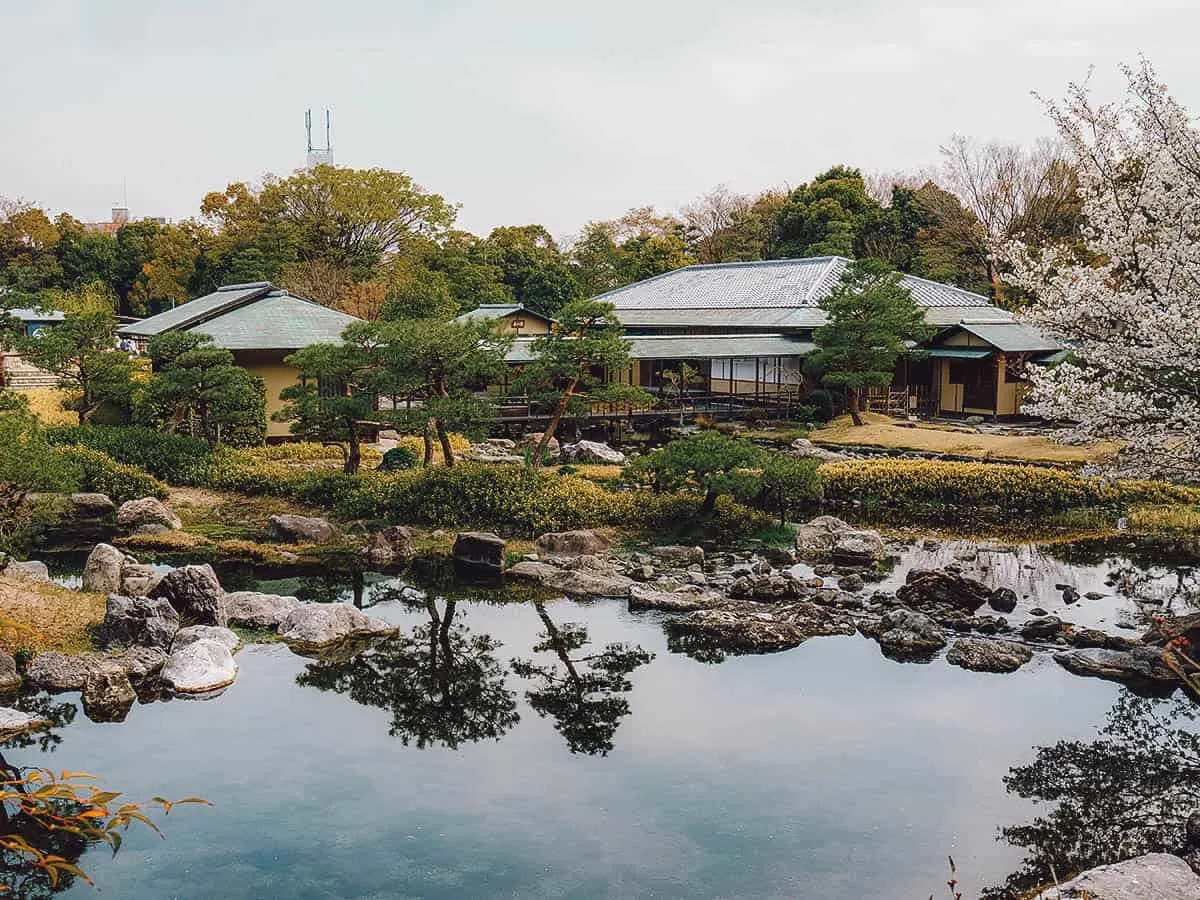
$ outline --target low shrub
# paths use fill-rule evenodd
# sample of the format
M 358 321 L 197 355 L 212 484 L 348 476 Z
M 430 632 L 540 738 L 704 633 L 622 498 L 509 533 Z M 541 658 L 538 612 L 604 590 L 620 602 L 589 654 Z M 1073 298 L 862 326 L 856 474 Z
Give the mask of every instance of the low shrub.
M 82 472 L 81 490 L 106 494 L 116 503 L 150 496 L 165 500 L 168 494 L 166 485 L 138 467 L 118 462 L 105 453 L 83 446 L 69 445 L 56 448 L 56 453 L 78 467 Z
M 835 417 L 835 401 L 831 392 L 825 389 L 814 389 L 806 392 L 801 399 L 802 405 L 813 408 L 812 421 L 828 422 Z
M 153 429 L 139 426 L 120 426 L 76 425 L 76 426 L 47 429 L 47 438 L 53 443 L 63 445 L 75 445 L 103 452 L 118 462 L 137 467 L 164 481 L 176 484 L 191 484 L 203 479 L 203 470 L 211 458 L 210 448 L 203 439 L 187 436 L 162 433 Z
M 1007 513 L 1057 513 L 1073 508 L 1096 507 L 1122 508 L 1135 503 L 1200 503 L 1200 489 L 1147 481 L 1111 481 L 1053 468 L 923 460 L 882 460 L 835 461 L 820 468 L 826 500 L 835 503 L 859 501 L 868 506 L 897 507 L 918 511 L 923 507 L 971 509 L 995 507 Z

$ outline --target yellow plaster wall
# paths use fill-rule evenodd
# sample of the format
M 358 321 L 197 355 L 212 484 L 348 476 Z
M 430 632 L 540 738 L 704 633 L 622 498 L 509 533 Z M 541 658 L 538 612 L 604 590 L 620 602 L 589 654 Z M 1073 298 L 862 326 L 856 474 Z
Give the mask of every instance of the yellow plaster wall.
M 512 332 L 520 336 L 535 336 L 545 334 L 550 331 L 550 324 L 546 321 L 529 312 L 525 311 L 510 313 L 495 320 L 497 326 L 506 332 Z M 524 321 L 524 327 L 517 329 L 512 326 L 518 321 Z
M 290 435 L 288 423 L 272 421 L 272 415 L 283 407 L 283 401 L 278 397 L 284 388 L 296 383 L 298 379 L 297 371 L 293 367 L 283 364 L 283 358 L 288 352 L 270 353 L 244 351 L 235 353 L 235 361 L 249 372 L 263 379 L 265 385 L 267 426 L 267 437 L 286 437 Z

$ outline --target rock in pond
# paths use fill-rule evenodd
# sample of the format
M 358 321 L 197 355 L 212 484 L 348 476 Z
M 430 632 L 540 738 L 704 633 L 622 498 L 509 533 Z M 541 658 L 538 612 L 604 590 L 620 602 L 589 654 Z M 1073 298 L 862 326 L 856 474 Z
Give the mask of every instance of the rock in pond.
M 196 625 L 179 629 L 171 646 L 172 653 L 200 640 L 211 640 L 223 645 L 231 652 L 235 650 L 241 642 L 237 634 L 228 628 L 218 626 Z
M 98 667 L 98 661 L 93 658 L 69 655 L 53 651 L 37 653 L 26 670 L 26 680 L 29 684 L 52 693 L 82 690 L 89 676 Z
M 0 741 L 6 741 L 21 734 L 50 727 L 52 723 L 46 719 L 37 717 L 29 713 L 19 710 L 6 707 L 0 707 Z
M 208 639 L 201 639 L 173 651 L 167 659 L 160 676 L 164 685 L 178 693 L 192 694 L 205 693 L 223 688 L 233 683 L 237 675 L 238 667 L 229 650 L 224 644 Z
M 301 544 L 325 544 L 336 543 L 341 537 L 339 530 L 324 518 L 303 516 L 291 514 L 271 515 L 268 521 L 268 537 L 273 540 Z
M 632 579 L 611 571 L 581 568 L 566 569 L 535 561 L 523 561 L 505 571 L 507 577 L 537 582 L 550 589 L 574 596 L 626 598 L 630 596 L 630 587 L 634 583 Z
M 1013 672 L 1032 659 L 1032 651 L 1025 646 L 1011 642 L 976 639 L 960 639 L 953 644 L 946 655 L 946 660 L 950 663 L 972 671 L 999 673 Z
M 13 560 L 8 562 L 4 569 L 4 574 L 22 578 L 30 581 L 47 582 L 52 581 L 47 565 L 43 562 L 34 560 L 20 561 Z
M 107 594 L 119 592 L 121 588 L 121 571 L 127 560 L 126 555 L 112 545 L 105 543 L 98 543 L 86 559 L 82 576 L 82 590 L 86 592 Z
M 318 651 L 353 637 L 377 637 L 393 634 L 399 629 L 383 621 L 368 616 L 358 609 L 346 603 L 305 603 L 293 610 L 279 626 L 278 634 L 295 649 L 310 651 Z
M 293 610 L 297 609 L 301 604 L 297 597 L 276 595 L 250 591 L 240 591 L 225 594 L 221 601 L 224 620 L 229 625 L 237 625 L 259 630 L 276 630 Z
M 1001 587 L 994 590 L 988 598 L 988 604 L 993 610 L 1003 613 L 1012 613 L 1016 608 L 1018 601 L 1018 597 L 1015 591 L 1010 588 Z
M 1133 647 L 1128 650 L 1121 651 L 1102 648 L 1075 649 L 1056 653 L 1054 657 L 1055 661 L 1074 674 L 1114 681 L 1135 686 L 1152 687 L 1168 687 L 1178 684 L 1179 680 L 1175 673 L 1163 662 L 1161 649 L 1154 647 Z
M 993 591 L 981 582 L 946 570 L 935 570 L 913 569 L 906 576 L 905 583 L 897 592 L 897 599 L 913 608 L 942 604 L 973 613 L 993 598 Z
M 132 597 L 110 594 L 107 599 L 105 616 L 100 631 L 101 640 L 104 646 L 113 647 L 145 646 L 167 650 L 171 645 L 180 626 L 180 615 L 167 598 Z
M 667 623 L 667 630 L 670 634 L 698 639 L 728 653 L 773 653 L 799 646 L 811 637 L 839 634 L 847 635 L 854 634 L 854 621 L 848 617 L 812 603 L 782 603 L 776 606 L 764 606 L 758 603 L 733 601 L 720 606 L 692 613 Z
M 165 504 L 153 496 L 127 501 L 117 509 L 116 518 L 118 526 L 127 531 L 132 531 L 146 525 L 158 525 L 167 530 L 176 530 L 182 527 L 181 519 Z
M 857 529 L 837 517 L 825 515 L 817 517 L 796 527 L 796 550 L 800 555 L 810 558 L 828 557 L 848 565 L 869 565 L 883 558 L 887 552 L 878 532 Z
M 73 493 L 69 497 L 71 518 L 75 520 L 98 521 L 110 521 L 115 515 L 116 507 L 111 498 L 104 494 L 92 492 Z
M 566 462 L 583 463 L 593 463 L 623 465 L 626 461 L 625 454 L 603 443 L 584 440 L 572 444 L 568 443 L 561 446 L 561 455 Z
M 456 563 L 498 574 L 503 570 L 504 563 L 505 541 L 496 534 L 488 532 L 462 532 L 457 534 L 452 553 L 452 557 Z
M 158 674 L 164 665 L 168 654 L 164 649 L 136 646 L 129 648 L 122 656 L 111 657 L 112 661 L 121 667 L 127 674 L 131 682 L 141 682 Z
M 12 655 L 0 649 L 0 692 L 7 692 L 15 690 L 21 686 L 22 678 L 17 671 L 15 659 Z
M 649 548 L 649 555 L 661 561 L 666 561 L 680 565 L 705 564 L 705 554 L 703 548 L 696 546 L 670 545 L 660 545 Z
M 1055 888 L 1049 888 L 1036 896 L 1035 900 L 1124 900 L 1200 900 L 1200 878 L 1182 858 L 1164 853 L 1151 853 L 1113 864 L 1101 866 L 1089 870 Z
M 716 607 L 726 602 L 722 596 L 708 593 L 695 593 L 684 591 L 675 592 L 657 591 L 639 584 L 630 585 L 628 607 L 630 611 L 646 610 L 650 609 L 671 612 L 689 612 Z
M 769 603 L 799 598 L 804 592 L 799 583 L 788 573 L 773 573 L 765 575 L 745 575 L 736 579 L 729 589 L 729 595 L 733 598 Z
M 121 668 L 105 667 L 92 672 L 88 677 L 82 691 L 82 701 L 85 714 L 90 720 L 98 722 L 121 722 L 125 719 L 137 697 L 128 674 Z
M 937 623 L 927 615 L 902 607 L 897 607 L 887 611 L 878 622 L 860 624 L 859 630 L 878 642 L 886 655 L 903 660 L 917 660 L 931 657 L 935 652 L 946 646 L 946 638 Z
M 360 555 L 364 556 L 371 562 L 378 565 L 389 565 L 396 562 L 404 562 L 416 555 L 415 543 L 419 535 L 416 529 L 408 526 L 392 526 L 368 535 L 359 551 Z
M 1048 615 L 1029 620 L 1020 629 L 1021 636 L 1029 640 L 1047 640 L 1056 637 L 1063 630 L 1063 622 L 1057 617 Z
M 804 438 L 797 438 L 789 446 L 789 455 L 802 459 L 815 459 L 821 462 L 831 462 L 850 459 L 849 455 L 814 445 L 811 440 Z
M 128 559 L 122 567 L 120 575 L 120 594 L 127 596 L 145 596 L 158 584 L 162 576 L 153 566 L 133 562 Z
M 556 557 L 593 555 L 613 547 L 612 541 L 592 530 L 575 530 L 571 531 L 546 533 L 537 538 L 534 545 L 537 553 L 543 556 Z
M 221 600 L 224 593 L 211 566 L 207 564 L 183 566 L 166 573 L 148 595 L 153 598 L 166 598 L 179 613 L 183 624 L 194 624 L 223 625 Z

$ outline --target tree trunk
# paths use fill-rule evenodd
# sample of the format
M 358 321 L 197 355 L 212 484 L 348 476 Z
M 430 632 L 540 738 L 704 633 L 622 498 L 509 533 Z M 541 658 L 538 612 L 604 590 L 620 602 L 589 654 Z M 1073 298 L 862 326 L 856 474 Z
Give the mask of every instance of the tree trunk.
M 706 492 L 705 496 L 699 511 L 699 515 L 710 515 L 714 509 L 716 500 L 718 495 L 711 487 Z
M 431 433 L 433 425 L 432 420 L 425 422 L 425 427 L 422 435 L 424 446 L 423 466 L 427 468 L 432 465 L 433 457 L 433 443 Z
M 537 469 L 542 467 L 544 457 L 550 440 L 554 435 L 565 412 L 575 389 L 578 383 L 578 379 L 574 379 L 569 384 L 562 397 L 556 404 L 553 414 L 539 441 L 534 453 L 534 457 L 531 464 L 533 468 Z
M 860 390 L 856 388 L 847 388 L 848 404 L 852 422 L 856 426 L 862 426 L 865 424 L 861 415 L 860 404 Z
M 445 465 L 452 468 L 454 464 L 454 456 L 450 440 L 442 419 L 439 418 L 435 420 L 436 431 L 442 450 Z
M 356 474 L 359 468 L 361 460 L 360 441 L 356 428 L 352 428 L 349 438 L 349 451 L 346 457 L 344 468 L 344 473 L 348 475 L 352 475 Z

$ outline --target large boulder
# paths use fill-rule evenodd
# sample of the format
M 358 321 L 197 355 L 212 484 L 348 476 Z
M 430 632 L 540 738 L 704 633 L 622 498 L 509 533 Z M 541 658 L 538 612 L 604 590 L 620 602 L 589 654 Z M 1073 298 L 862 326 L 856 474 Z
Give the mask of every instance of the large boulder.
M 292 648 L 307 651 L 318 651 L 332 646 L 351 638 L 384 636 L 395 633 L 397 628 L 381 620 L 368 616 L 353 606 L 343 603 L 306 603 L 293 610 L 279 626 L 278 633 Z
M 386 566 L 398 562 L 404 562 L 412 558 L 416 552 L 415 544 L 419 534 L 416 529 L 409 526 L 392 526 L 368 535 L 359 551 L 368 561 L 376 565 Z
M 1038 895 L 1035 900 L 1136 900 L 1200 900 L 1200 878 L 1184 860 L 1177 856 L 1163 853 L 1151 853 L 1120 862 L 1091 869 L 1056 887 L 1047 889 Z
M 993 610 L 1003 613 L 1012 613 L 1016 608 L 1018 601 L 1018 597 L 1015 591 L 1010 588 L 1002 587 L 994 590 L 988 598 L 988 603 Z
M 15 660 L 12 655 L 4 651 L 0 651 L 0 692 L 7 692 L 15 690 L 20 687 L 22 679 L 17 670 Z
M 797 438 L 790 445 L 788 453 L 792 456 L 803 459 L 814 459 L 820 462 L 831 462 L 845 460 L 851 458 L 849 455 L 814 445 L 811 440 L 803 438 Z
M 47 651 L 36 654 L 26 670 L 26 680 L 30 685 L 53 693 L 82 690 L 89 676 L 99 666 L 96 658 L 67 655 L 56 651 Z
M 90 522 L 110 522 L 115 518 L 116 507 L 113 501 L 106 494 L 90 492 L 69 494 L 70 509 L 69 514 L 73 521 Z
M 516 451 L 523 453 L 526 451 L 535 451 L 542 438 L 542 433 L 531 433 L 523 436 L 516 444 Z M 557 438 L 551 437 L 547 443 L 545 453 L 552 459 L 559 457 L 561 452 L 561 448 L 560 443 Z
M 452 553 L 453 561 L 474 568 L 499 573 L 503 570 L 504 563 L 505 541 L 496 534 L 488 532 L 462 532 L 457 534 Z
M 548 588 L 571 596 L 627 598 L 634 583 L 632 579 L 609 570 L 600 570 L 584 568 L 566 569 L 535 561 L 522 561 L 505 571 L 506 577 L 536 582 Z
M 877 641 L 886 655 L 901 659 L 923 659 L 931 656 L 946 645 L 947 641 L 939 625 L 927 615 L 902 607 L 897 607 L 887 611 L 878 622 L 860 624 L 859 628 L 863 633 Z
M 179 613 L 183 624 L 224 625 L 221 600 L 224 593 L 211 566 L 207 564 L 183 566 L 167 572 L 149 594 L 150 598 L 166 598 Z
M 121 647 L 144 646 L 166 650 L 171 646 L 180 625 L 180 614 L 167 598 L 132 597 L 110 594 L 107 599 L 105 616 L 100 631 L 101 642 L 108 647 Z
M 799 525 L 796 532 L 796 549 L 800 555 L 810 558 L 830 558 L 835 562 L 847 565 L 866 566 L 883 559 L 886 554 L 886 547 L 877 531 L 857 529 L 837 517 L 831 516 L 819 516 L 806 523 Z
M 593 555 L 611 548 L 613 543 L 603 536 L 592 530 L 576 530 L 572 531 L 545 533 L 535 540 L 535 549 L 540 555 L 554 557 L 571 557 L 583 555 Z
M 49 728 L 52 724 L 48 719 L 38 717 L 30 713 L 7 707 L 0 707 L 0 742 L 5 741 L 25 733 Z
M 89 674 L 82 690 L 82 701 L 85 714 L 91 721 L 102 722 L 121 722 L 125 719 L 137 697 L 129 676 L 124 669 L 108 666 L 97 669 Z
M 212 640 L 223 645 L 232 652 L 240 645 L 240 639 L 236 633 L 228 628 L 218 626 L 194 625 L 179 629 L 171 646 L 171 653 L 175 651 L 201 640 Z
M 130 680 L 135 683 L 140 682 L 157 675 L 161 670 L 167 658 L 167 653 L 164 649 L 141 646 L 132 646 L 121 656 L 111 657 L 112 661 L 119 665 L 127 674 Z
M 843 614 L 806 602 L 802 602 L 765 607 L 754 602 L 734 601 L 723 605 L 691 613 L 665 624 L 669 634 L 703 644 L 723 652 L 742 654 L 778 652 L 798 646 L 810 637 L 830 635 L 852 635 L 855 631 L 853 620 Z
M 1133 686 L 1154 687 L 1169 687 L 1178 683 L 1178 677 L 1163 661 L 1161 648 L 1153 647 L 1134 647 L 1123 651 L 1100 648 L 1075 649 L 1056 653 L 1053 657 L 1057 663 L 1074 674 L 1119 682 Z
M 93 548 L 85 563 L 82 578 L 82 591 L 106 594 L 119 592 L 121 588 L 121 572 L 127 560 L 126 555 L 110 544 L 100 543 Z
M 225 594 L 222 599 L 223 617 L 228 625 L 237 625 L 260 630 L 276 630 L 292 611 L 302 604 L 296 597 L 276 595 L 250 591 L 241 591 Z
M 163 684 L 177 693 L 193 694 L 210 692 L 226 687 L 236 679 L 238 668 L 229 649 L 221 642 L 203 638 L 171 652 L 159 676 Z
M 52 582 L 47 565 L 43 562 L 34 560 L 22 561 L 10 560 L 3 569 L 4 574 L 21 578 L 29 581 L 46 582 Z
M 945 605 L 973 613 L 992 598 L 993 591 L 981 582 L 951 571 L 914 569 L 907 573 L 905 583 L 897 592 L 897 599 L 914 609 L 931 605 Z
M 1003 673 L 1015 671 L 1032 659 L 1032 651 L 1025 646 L 1011 642 L 979 639 L 962 639 L 955 642 L 945 656 L 949 663 L 973 671 Z
M 127 531 L 131 532 L 148 525 L 159 526 L 167 530 L 178 530 L 183 526 L 180 518 L 163 502 L 152 496 L 139 499 L 127 501 L 117 509 L 116 518 L 118 526 Z
M 771 573 L 762 575 L 747 575 L 739 577 L 729 588 L 729 595 L 735 599 L 752 600 L 764 603 L 778 602 L 799 598 L 803 592 L 799 583 L 787 573 Z
M 1022 625 L 1020 629 L 1021 636 L 1028 640 L 1050 640 L 1058 636 L 1063 631 L 1063 622 L 1057 616 L 1043 616 L 1031 619 Z
M 626 455 L 604 443 L 584 440 L 571 444 L 562 444 L 561 449 L 561 455 L 566 462 L 577 463 L 593 463 L 623 465 L 626 461 Z
M 273 540 L 299 544 L 329 544 L 338 542 L 341 537 L 340 530 L 324 518 L 303 516 L 291 514 L 271 515 L 268 521 L 268 537 Z
M 632 584 L 629 589 L 628 607 L 630 611 L 649 610 L 656 610 L 668 612 L 689 612 L 716 607 L 724 603 L 724 598 L 719 595 L 707 593 L 695 593 L 684 591 L 667 592 L 657 591 L 640 584 Z
M 128 557 L 120 572 L 120 593 L 126 596 L 143 596 L 148 594 L 158 583 L 163 576 L 151 565 L 132 562 Z

